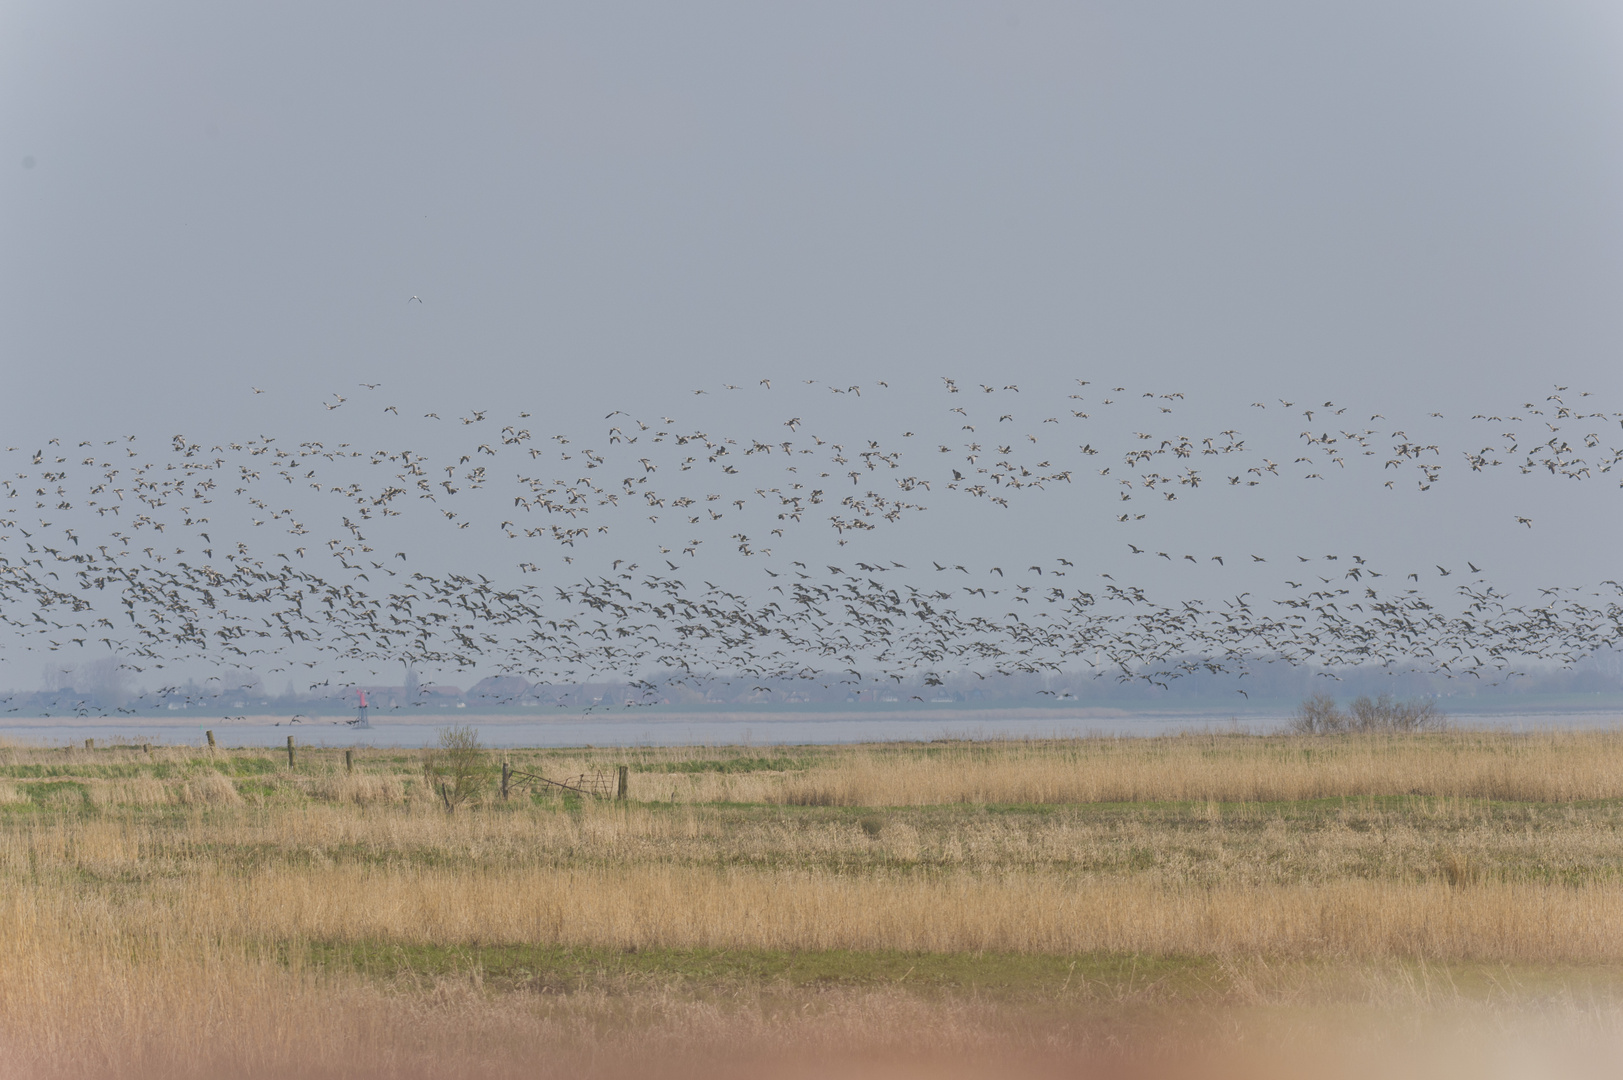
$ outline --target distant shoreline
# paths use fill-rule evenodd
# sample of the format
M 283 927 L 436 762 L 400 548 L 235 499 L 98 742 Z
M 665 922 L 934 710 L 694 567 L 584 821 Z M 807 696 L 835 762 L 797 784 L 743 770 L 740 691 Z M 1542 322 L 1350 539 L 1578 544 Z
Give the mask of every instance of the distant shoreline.
M 510 705 L 425 706 L 408 708 L 373 708 L 369 716 L 374 727 L 431 726 L 467 723 L 490 726 L 580 724 L 757 724 L 859 722 L 944 723 L 1034 721 L 1191 721 L 1278 724 L 1296 713 L 1300 699 L 1202 699 L 1132 705 L 1066 703 L 1007 705 L 986 702 L 717 704 L 596 705 L 583 707 L 521 707 Z M 19 728 L 95 727 L 222 728 L 288 725 L 293 716 L 304 718 L 292 727 L 333 728 L 353 719 L 356 710 L 311 702 L 290 707 L 259 704 L 231 709 L 142 710 L 131 713 L 0 715 L 0 730 Z M 1445 717 L 1473 719 L 1612 715 L 1623 718 L 1623 694 L 1542 695 L 1508 700 L 1494 696 L 1431 699 Z
M 1203 721 L 1215 727 L 1254 723 L 1275 724 L 1291 717 L 1292 710 L 1236 712 L 1225 716 L 1209 710 L 1130 710 L 1106 708 L 1060 709 L 1019 708 L 999 710 L 927 710 L 840 712 L 709 711 L 705 712 L 638 710 L 564 711 L 534 715 L 441 710 L 373 715 L 371 729 L 349 728 L 358 731 L 408 727 L 442 727 L 452 724 L 497 727 L 606 726 L 644 725 L 655 726 L 705 724 L 750 725 L 877 723 L 994 723 L 1045 720 L 1068 723 L 1102 720 L 1154 723 Z M 282 727 L 290 731 L 348 728 L 342 715 L 310 715 L 300 722 L 291 722 L 286 714 L 256 713 L 231 718 L 156 714 L 139 716 L 12 717 L 0 722 L 0 730 L 98 728 L 231 730 L 239 728 Z M 1611 718 L 1623 725 L 1623 708 L 1586 708 L 1472 710 L 1446 714 L 1450 720 L 1473 726 L 1490 725 L 1497 719 L 1585 720 L 1591 722 Z

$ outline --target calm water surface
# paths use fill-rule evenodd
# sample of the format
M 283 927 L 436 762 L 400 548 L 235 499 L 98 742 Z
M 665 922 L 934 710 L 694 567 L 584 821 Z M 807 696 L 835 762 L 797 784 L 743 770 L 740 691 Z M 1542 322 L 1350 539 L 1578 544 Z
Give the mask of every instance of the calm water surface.
M 925 719 L 918 718 L 740 719 L 653 717 L 563 718 L 547 721 L 468 716 L 486 745 L 493 747 L 840 744 L 867 741 L 926 741 L 939 738 L 980 739 L 1102 735 L 1148 736 L 1194 731 L 1272 732 L 1283 728 L 1285 717 L 1254 717 L 1239 721 L 1216 714 L 1164 716 Z M 421 747 L 436 744 L 440 728 L 432 724 L 379 722 L 367 731 L 326 720 L 319 719 L 299 724 L 102 722 L 35 720 L 0 725 L 0 739 L 25 745 L 62 746 L 93 738 L 100 744 L 126 742 L 202 746 L 205 729 L 212 728 L 221 747 L 281 747 L 291 733 L 299 745 L 345 747 Z M 1540 714 L 1450 715 L 1450 721 L 1460 727 L 1521 731 L 1623 728 L 1623 715 L 1608 711 Z

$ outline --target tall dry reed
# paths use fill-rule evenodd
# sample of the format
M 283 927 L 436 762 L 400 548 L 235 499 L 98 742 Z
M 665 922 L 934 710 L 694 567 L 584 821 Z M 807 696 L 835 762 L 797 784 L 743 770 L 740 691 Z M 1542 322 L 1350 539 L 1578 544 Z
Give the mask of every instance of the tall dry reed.
M 1439 882 L 1409 884 L 1346 880 L 1320 886 L 1282 885 L 1189 889 L 1121 879 L 1072 881 L 1056 875 L 851 877 L 828 872 L 718 870 L 652 866 L 496 871 L 348 867 L 234 875 L 207 872 L 181 884 L 153 883 L 131 909 L 109 896 L 74 899 L 108 920 L 163 930 L 172 940 L 422 942 L 440 945 L 499 944 L 793 950 L 831 949 L 1072 954 L 1111 951 L 1160 956 L 1300 956 L 1472 960 L 1617 962 L 1623 959 L 1623 889 L 1488 883 L 1462 888 Z M 52 893 L 20 890 L 44 903 Z
M 967 998 L 929 1004 L 895 991 L 796 995 L 781 987 L 734 998 L 650 984 L 567 998 L 489 993 L 477 971 L 380 983 L 307 965 L 317 946 L 359 942 L 408 954 L 419 946 L 556 945 L 602 949 L 851 950 L 1204 958 L 1230 972 L 1278 962 L 1404 971 L 1417 962 L 1550 964 L 1623 962 L 1623 807 L 1623 783 L 1623 737 L 1606 735 L 1456 734 L 1334 738 L 1201 736 L 862 747 L 773 753 L 710 748 L 515 754 L 536 769 L 594 771 L 620 758 L 632 761 L 632 805 L 516 796 L 446 812 L 425 796 L 413 755 L 363 752 L 351 774 L 335 752 L 307 751 L 293 770 L 265 752 L 7 750 L 0 842 L 0 1075 L 371 1075 L 530 1075 L 539 1061 L 562 1076 L 604 1065 L 604 1046 L 635 1032 L 657 1067 L 696 1047 L 741 1062 L 776 1045 L 1001 1056 L 1038 1046 L 1095 1047 L 1094 1033 L 991 1014 Z
M 760 780 L 759 798 L 795 804 L 873 806 L 954 803 L 1025 804 L 1182 801 L 1275 802 L 1357 796 L 1428 795 L 1543 802 L 1623 798 L 1623 736 L 1608 732 L 1517 735 L 1469 733 L 1319 737 L 1184 736 L 1150 739 L 1090 739 L 1050 743 L 967 745 L 923 752 L 914 748 L 860 749 L 800 774 Z

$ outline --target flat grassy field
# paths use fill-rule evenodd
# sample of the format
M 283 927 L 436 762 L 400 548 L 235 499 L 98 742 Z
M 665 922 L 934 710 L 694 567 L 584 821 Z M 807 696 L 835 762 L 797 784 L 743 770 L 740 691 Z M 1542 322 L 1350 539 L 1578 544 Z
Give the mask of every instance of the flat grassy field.
M 1207 1076 L 1220 1062 L 1248 1074 L 1334 1059 L 1357 1075 L 1400 1032 L 1404 1051 L 1378 1064 L 1496 1076 L 1506 1041 L 1572 1062 L 1617 1049 L 1623 1014 L 1623 735 L 1452 733 L 1391 736 L 1190 735 L 1164 738 L 756 748 L 714 747 L 488 752 L 484 787 L 450 813 L 416 750 L 343 750 L 278 749 L 0 748 L 0 1070 L 6 1075 L 462 1076 L 895 1073 L 998 1075 L 1140 1068 Z M 504 800 L 495 775 L 503 759 L 517 772 L 565 779 L 628 768 L 628 799 L 600 799 L 517 779 Z

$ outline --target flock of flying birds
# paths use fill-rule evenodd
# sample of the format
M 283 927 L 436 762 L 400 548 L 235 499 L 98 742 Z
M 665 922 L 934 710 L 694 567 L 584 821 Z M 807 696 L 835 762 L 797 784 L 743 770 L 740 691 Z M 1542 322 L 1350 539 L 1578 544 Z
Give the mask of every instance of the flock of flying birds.
M 1472 417 L 1473 441 L 1456 448 L 1333 403 L 1257 402 L 1251 407 L 1303 418 L 1290 442 L 1259 446 L 1238 429 L 1178 430 L 1185 395 L 1099 387 L 1080 379 L 1057 393 L 942 379 L 932 420 L 856 439 L 831 434 L 869 420 L 846 405 L 891 388 L 802 384 L 799 415 L 771 415 L 771 381 L 760 380 L 739 432 L 611 410 L 595 434 L 535 431 L 529 412 L 402 415 L 373 382 L 321 402 L 325 413 L 365 406 L 407 427 L 391 446 L 174 439 L 157 449 L 131 435 L 12 448 L 0 485 L 0 619 L 16 648 L 51 653 L 103 647 L 137 672 L 207 661 L 231 670 L 307 671 L 327 685 L 404 661 L 424 668 L 493 670 L 547 682 L 624 677 L 653 695 L 659 682 L 712 676 L 933 685 L 949 675 L 1079 670 L 1158 683 L 1192 671 L 1241 672 L 1262 659 L 1317 666 L 1380 665 L 1499 680 L 1534 659 L 1568 664 L 1623 640 L 1623 585 L 1543 590 L 1536 604 L 1514 604 L 1474 564 L 1435 570 L 1455 582 L 1446 601 L 1423 595 L 1420 571 L 1383 570 L 1361 555 L 1195 554 L 1140 545 L 1135 523 L 1237 490 L 1332 478 L 1426 492 L 1458 473 L 1506 471 L 1568 483 L 1600 483 L 1622 460 L 1623 414 L 1598 411 L 1564 387 L 1510 411 Z M 1221 566 L 1289 562 L 1281 595 L 1167 600 L 1092 567 L 1083 554 L 980 568 L 925 552 L 931 510 L 1018 514 L 1053 499 L 1124 531 L 1119 542 L 1136 559 Z M 906 563 L 887 552 L 887 529 L 906 538 Z M 730 385 L 696 395 L 746 392 Z

